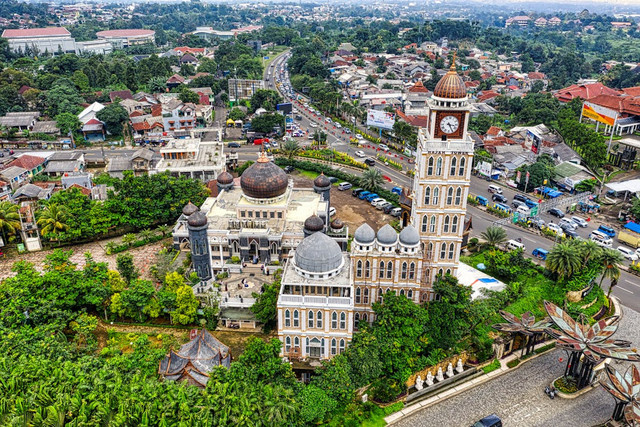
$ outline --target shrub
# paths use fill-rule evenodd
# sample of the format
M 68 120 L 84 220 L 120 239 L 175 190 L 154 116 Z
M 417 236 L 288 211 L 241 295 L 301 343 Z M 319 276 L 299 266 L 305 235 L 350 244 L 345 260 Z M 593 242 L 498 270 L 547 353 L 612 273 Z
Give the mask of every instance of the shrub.
M 574 393 L 578 391 L 577 385 L 575 380 L 571 378 L 565 377 L 561 377 L 554 381 L 554 386 L 558 391 L 569 394 Z
M 401 386 L 399 382 L 393 379 L 390 379 L 385 377 L 374 381 L 371 387 L 371 392 L 372 396 L 376 401 L 384 403 L 390 402 L 394 400 L 399 396 L 405 392 L 404 387 L 405 386 Z
M 553 343 L 551 343 L 539 348 L 534 350 L 534 351 L 536 354 L 540 354 L 552 349 L 556 346 L 555 342 Z
M 469 204 L 473 206 L 477 206 L 479 205 L 479 201 L 474 197 L 470 195 L 468 195 L 467 198 L 468 205 Z
M 510 217 L 511 213 L 503 211 L 505 210 L 500 210 L 490 206 L 487 208 L 488 212 L 489 212 L 502 218 Z
M 239 256 L 232 256 L 230 259 L 230 263 L 233 264 L 239 264 L 240 262 L 241 261 Z
M 498 359 L 494 359 L 489 365 L 483 367 L 482 369 L 485 374 L 487 374 L 498 369 L 500 369 L 501 365 L 499 360 Z
M 508 362 L 507 363 L 507 367 L 509 368 L 513 368 L 520 364 L 520 359 L 515 359 Z

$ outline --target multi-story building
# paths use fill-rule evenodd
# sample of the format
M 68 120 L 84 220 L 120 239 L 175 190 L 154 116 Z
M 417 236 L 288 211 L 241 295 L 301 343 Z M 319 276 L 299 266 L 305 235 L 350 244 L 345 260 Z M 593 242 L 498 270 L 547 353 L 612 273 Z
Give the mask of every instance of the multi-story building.
M 63 27 L 49 27 L 45 28 L 13 29 L 5 29 L 2 34 L 2 38 L 8 39 L 9 49 L 14 52 L 19 52 L 26 53 L 30 52 L 34 55 L 41 55 L 47 52 L 50 54 L 56 54 L 60 52 L 67 53 L 76 51 L 76 45 L 75 40 L 67 29 Z
M 112 44 L 114 49 L 120 49 L 138 45 L 149 44 L 155 44 L 155 31 L 144 29 L 119 29 L 117 30 L 112 30 L 100 31 L 96 33 L 98 40 L 105 40 Z

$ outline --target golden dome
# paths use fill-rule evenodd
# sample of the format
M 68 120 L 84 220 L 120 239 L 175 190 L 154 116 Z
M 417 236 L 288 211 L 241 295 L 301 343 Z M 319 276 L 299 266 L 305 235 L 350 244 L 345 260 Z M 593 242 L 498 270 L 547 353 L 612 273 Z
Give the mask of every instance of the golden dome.
M 464 82 L 457 72 L 455 65 L 455 57 L 449 71 L 444 75 L 436 85 L 433 94 L 436 97 L 450 99 L 461 99 L 467 97 L 467 91 Z

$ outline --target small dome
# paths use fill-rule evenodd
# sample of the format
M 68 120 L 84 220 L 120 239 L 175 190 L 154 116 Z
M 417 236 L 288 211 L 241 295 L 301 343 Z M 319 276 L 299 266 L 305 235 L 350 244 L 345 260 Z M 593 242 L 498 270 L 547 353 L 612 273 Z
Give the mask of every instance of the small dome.
M 244 194 L 250 197 L 260 199 L 273 198 L 284 194 L 288 186 L 288 178 L 285 172 L 279 167 L 272 162 L 263 153 L 258 161 L 245 170 L 241 177 L 240 184 Z
M 339 219 L 337 218 L 331 222 L 330 227 L 335 230 L 338 230 L 344 228 L 344 223 Z
M 206 215 L 200 211 L 197 211 L 189 217 L 187 222 L 188 226 L 195 227 L 200 227 L 206 225 L 208 222 Z
M 408 225 L 400 232 L 399 237 L 401 243 L 407 246 L 413 246 L 417 245 L 420 241 L 420 236 L 417 230 L 412 225 Z
M 295 254 L 294 259 L 296 267 L 305 271 L 313 273 L 327 273 L 337 269 L 344 263 L 342 251 L 340 247 L 336 241 L 323 233 L 315 233 L 302 240 L 295 250 Z
M 193 204 L 189 201 L 190 202 L 186 205 L 184 207 L 182 211 L 183 214 L 188 217 L 199 210 L 198 207 Z
M 463 99 L 467 97 L 467 91 L 463 79 L 458 74 L 455 67 L 455 61 L 453 61 L 450 69 L 440 80 L 436 85 L 433 94 L 436 97 L 450 99 Z
M 396 243 L 398 239 L 398 234 L 393 227 L 387 224 L 378 231 L 377 236 L 378 243 L 385 245 L 391 245 Z
M 366 223 L 364 223 L 355 231 L 354 236 L 354 240 L 361 244 L 369 244 L 374 242 L 375 238 L 375 231 Z
M 318 216 L 314 214 L 306 219 L 304 223 L 304 227 L 307 231 L 314 232 L 322 231 L 324 228 L 324 221 Z
M 217 177 L 217 182 L 222 185 L 227 185 L 233 183 L 233 177 L 228 171 L 224 171 Z
M 314 186 L 319 187 L 327 187 L 331 186 L 331 183 L 327 176 L 325 176 L 323 172 L 314 180 Z

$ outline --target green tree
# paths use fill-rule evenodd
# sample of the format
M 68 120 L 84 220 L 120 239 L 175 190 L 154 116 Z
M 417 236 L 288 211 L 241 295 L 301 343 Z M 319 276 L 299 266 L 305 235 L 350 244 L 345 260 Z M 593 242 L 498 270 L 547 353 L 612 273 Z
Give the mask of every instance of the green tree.
M 434 291 L 440 298 L 428 303 L 428 321 L 426 327 L 430 350 L 439 349 L 449 350 L 456 347 L 465 335 L 469 334 L 472 327 L 471 295 L 472 291 L 471 287 L 459 284 L 456 278 L 448 274 L 438 278 L 433 285 Z
M 557 274 L 561 279 L 563 278 L 568 279 L 582 267 L 581 256 L 575 245 L 565 242 L 554 245 L 555 246 L 550 250 L 546 260 L 546 266 L 548 270 Z
M 70 227 L 66 224 L 69 218 L 69 214 L 65 207 L 54 203 L 49 203 L 37 216 L 37 223 L 43 235 L 55 234 L 66 230 Z
M 229 119 L 236 121 L 237 120 L 244 120 L 246 117 L 246 113 L 239 108 L 235 107 L 230 110 L 229 115 L 228 114 Z
M 127 110 L 116 102 L 108 105 L 96 114 L 97 119 L 105 123 L 106 129 L 110 134 L 117 136 L 122 135 L 123 131 L 123 127 L 127 121 L 129 117 Z
M 393 126 L 393 131 L 397 138 L 403 142 L 408 139 L 413 135 L 413 128 L 409 124 L 405 122 L 397 119 Z
M 263 331 L 266 333 L 270 332 L 276 328 L 277 324 L 277 309 L 276 311 L 277 302 L 280 286 L 280 281 L 279 279 L 270 284 L 265 284 L 262 293 L 252 293 L 252 297 L 256 300 L 250 309 L 251 311 L 262 324 Z
M 159 77 L 152 77 L 147 83 L 148 90 L 152 93 L 161 93 L 165 92 L 167 87 L 166 84 L 166 79 L 158 76 Z
M 117 268 L 120 275 L 124 278 L 127 283 L 131 283 L 135 279 L 137 278 L 139 274 L 134 264 L 133 257 L 130 253 L 126 252 L 117 255 L 116 260 Z
M 610 296 L 612 290 L 621 274 L 620 267 L 623 263 L 624 258 L 619 251 L 612 249 L 604 248 L 597 259 L 603 270 L 602 276 L 599 285 L 601 286 L 604 279 L 607 278 L 611 280 L 611 284 L 607 295 Z
M 72 80 L 76 86 L 79 91 L 83 93 L 90 91 L 91 88 L 88 76 L 81 70 L 77 70 L 73 73 Z
M 129 234 L 125 234 L 122 238 L 122 242 L 126 244 L 127 246 L 131 247 L 133 243 L 137 240 L 137 236 L 136 235 L 132 233 L 127 233 Z
M 5 240 L 5 245 L 7 235 L 11 236 L 16 233 L 21 226 L 20 219 L 19 211 L 19 206 L 8 201 L 0 201 L 0 229 L 3 235 L 3 240 Z
M 368 191 L 377 191 L 383 183 L 382 173 L 377 169 L 372 168 L 364 171 L 359 181 L 361 187 Z
M 182 86 L 180 89 L 179 99 L 183 102 L 186 103 L 191 103 L 198 104 L 200 98 L 198 94 L 190 89 L 186 86 Z
M 51 117 L 55 117 L 61 113 L 70 113 L 75 114 L 79 112 L 81 108 L 81 104 L 84 100 L 79 95 L 74 83 L 68 79 L 64 78 L 60 78 L 53 83 L 50 89 L 46 91 L 45 96 L 46 114 Z
M 176 292 L 176 308 L 171 314 L 174 321 L 179 324 L 184 325 L 190 324 L 194 322 L 196 318 L 196 314 L 199 303 L 195 297 L 192 288 L 189 286 L 185 285 L 179 287 Z
M 79 130 L 82 126 L 82 124 L 76 115 L 68 112 L 64 112 L 59 114 L 55 118 L 57 127 L 60 129 L 62 135 L 67 135 L 71 132 L 75 132 Z
M 95 316 L 89 315 L 82 313 L 73 321 L 69 325 L 76 334 L 75 339 L 79 346 L 84 346 L 94 341 L 95 341 L 95 335 L 93 334 L 96 329 L 98 324 L 98 320 Z
M 258 116 L 254 116 L 251 122 L 251 126 L 254 131 L 263 133 L 267 134 L 272 132 L 275 127 L 278 126 L 282 129 L 284 129 L 284 116 L 277 114 L 271 113 L 266 113 Z
M 486 230 L 481 233 L 481 238 L 485 241 L 487 246 L 494 247 L 494 248 L 504 243 L 507 239 L 507 233 L 502 227 L 498 226 L 489 226 Z
M 179 273 L 174 271 L 174 272 L 167 273 L 164 279 L 164 285 L 166 289 L 172 292 L 177 292 L 178 289 L 186 285 L 186 281 L 183 275 Z
M 268 111 L 275 111 L 276 105 L 282 102 L 282 98 L 277 91 L 271 90 L 260 89 L 256 90 L 250 101 L 251 108 L 250 109 L 250 113 L 255 112 L 258 108 L 263 108 Z
M 301 149 L 299 144 L 296 140 L 292 139 L 288 139 L 290 140 L 285 141 L 281 149 L 282 153 L 289 159 L 291 159 L 297 155 L 300 151 Z

